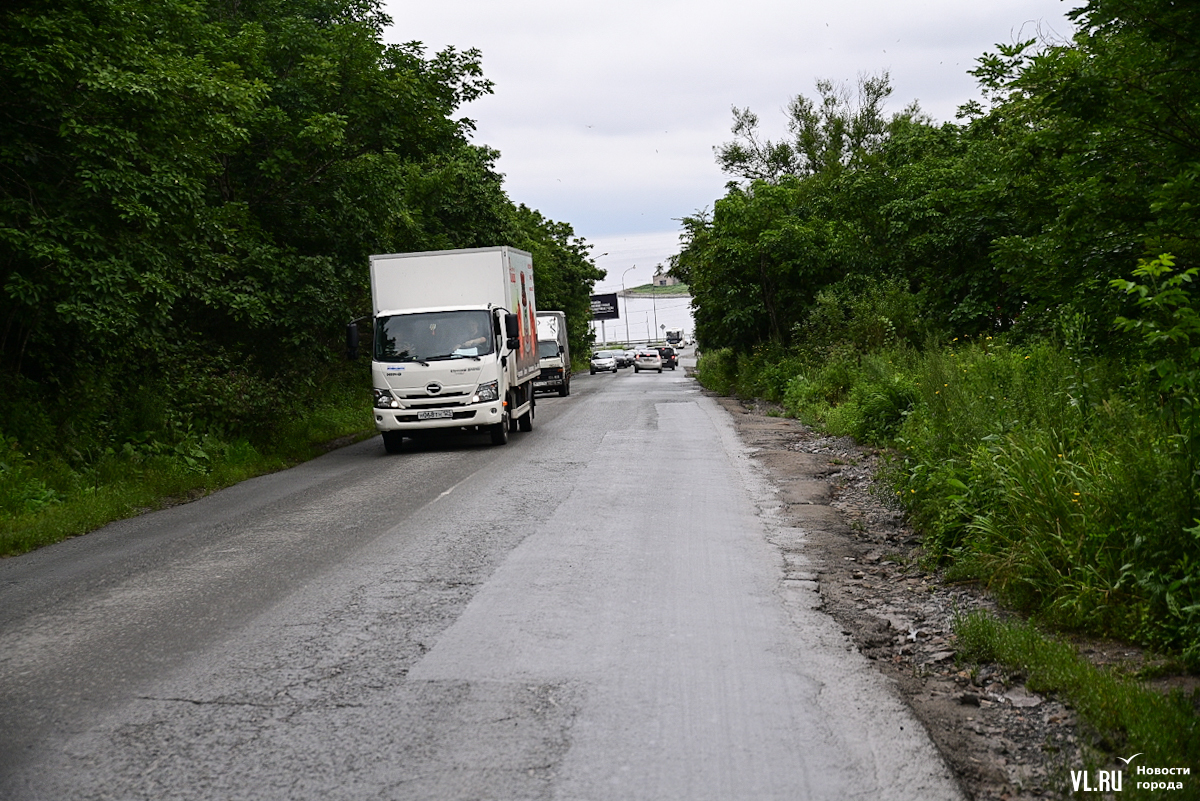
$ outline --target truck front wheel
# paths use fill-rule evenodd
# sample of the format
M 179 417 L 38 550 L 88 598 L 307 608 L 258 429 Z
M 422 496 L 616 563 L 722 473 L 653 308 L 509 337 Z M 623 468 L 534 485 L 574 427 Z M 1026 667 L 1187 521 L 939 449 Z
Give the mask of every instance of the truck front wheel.
M 403 436 L 401 432 L 397 431 L 384 431 L 382 435 L 385 451 L 390 454 L 397 454 L 402 452 L 402 446 Z
M 508 441 L 509 437 L 509 416 L 507 410 L 505 410 L 501 421 L 488 427 L 491 439 L 491 444 L 495 446 L 505 445 Z
M 565 397 L 570 394 L 569 379 L 564 379 L 563 383 L 559 389 L 559 393 L 560 397 Z

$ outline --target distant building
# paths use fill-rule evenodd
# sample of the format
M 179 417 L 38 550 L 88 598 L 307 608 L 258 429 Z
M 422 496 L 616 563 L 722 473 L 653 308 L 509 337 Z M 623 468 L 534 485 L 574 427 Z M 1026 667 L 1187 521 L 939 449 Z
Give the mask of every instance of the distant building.
M 661 269 L 654 274 L 652 282 L 654 286 L 660 286 L 662 287 L 678 285 L 680 282 L 677 278 L 670 276 L 663 272 L 662 273 Z

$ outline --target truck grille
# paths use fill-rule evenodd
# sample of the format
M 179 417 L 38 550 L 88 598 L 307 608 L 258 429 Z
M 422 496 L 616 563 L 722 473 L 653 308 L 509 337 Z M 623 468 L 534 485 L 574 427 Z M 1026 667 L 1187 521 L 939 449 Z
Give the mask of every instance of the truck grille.
M 444 391 L 439 393 L 435 396 L 431 396 L 428 392 L 421 390 L 422 391 L 408 393 L 399 395 L 401 398 L 407 400 L 420 400 L 439 399 L 460 398 L 469 396 L 471 392 L 463 391 L 458 392 L 452 391 Z M 392 393 L 397 394 L 396 389 Z
M 417 409 L 427 409 L 450 408 L 464 405 L 468 401 L 462 400 L 449 401 L 411 402 L 406 404 L 408 408 Z

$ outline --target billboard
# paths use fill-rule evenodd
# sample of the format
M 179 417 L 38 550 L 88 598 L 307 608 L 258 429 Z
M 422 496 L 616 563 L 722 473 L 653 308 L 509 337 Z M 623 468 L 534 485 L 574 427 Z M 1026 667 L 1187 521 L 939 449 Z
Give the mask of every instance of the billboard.
M 591 304 L 592 320 L 620 319 L 617 302 L 617 293 L 592 295 L 590 296 Z

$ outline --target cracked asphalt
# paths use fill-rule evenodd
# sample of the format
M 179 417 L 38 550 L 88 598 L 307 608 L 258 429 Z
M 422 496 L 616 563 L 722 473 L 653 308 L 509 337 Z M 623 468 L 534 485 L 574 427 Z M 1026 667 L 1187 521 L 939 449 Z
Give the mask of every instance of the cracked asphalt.
M 836 622 L 819 610 L 819 595 L 805 575 L 804 535 L 772 511 L 778 505 L 724 411 L 680 372 L 577 376 L 571 397 L 541 399 L 534 431 L 495 449 L 481 437 L 433 441 L 389 458 L 376 438 L 192 503 L 129 520 L 0 565 L 0 799 L 77 799 L 956 799 L 961 791 L 919 723 Z

